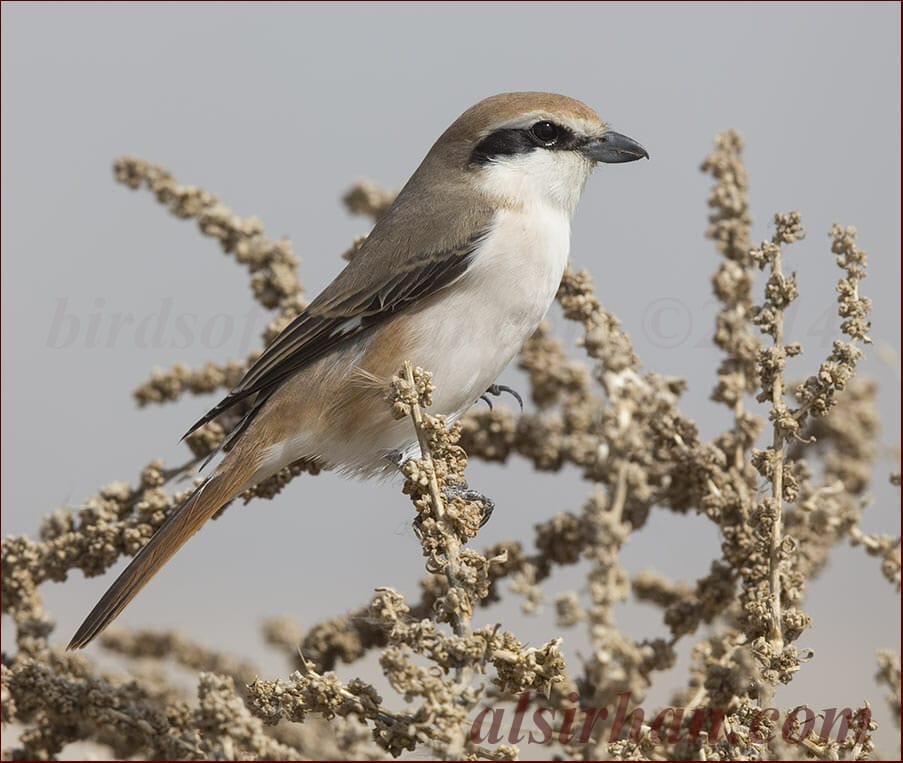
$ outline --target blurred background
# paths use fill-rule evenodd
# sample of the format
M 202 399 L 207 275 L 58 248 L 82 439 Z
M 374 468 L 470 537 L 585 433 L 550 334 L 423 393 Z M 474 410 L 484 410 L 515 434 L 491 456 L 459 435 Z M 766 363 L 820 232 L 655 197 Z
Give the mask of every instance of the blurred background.
M 838 276 L 826 233 L 833 222 L 856 225 L 871 268 L 862 291 L 873 299 L 873 347 L 861 369 L 880 383 L 883 452 L 863 530 L 900 534 L 900 492 L 887 482 L 900 466 L 900 5 L 860 2 L 820 4 L 274 4 L 8 4 L 2 5 L 2 531 L 35 534 L 41 518 L 59 505 L 76 506 L 108 481 L 134 481 L 148 459 L 186 460 L 178 436 L 215 400 L 195 398 L 138 411 L 129 393 L 157 367 L 243 357 L 256 346 L 268 316 L 252 301 L 246 275 L 190 224 L 171 218 L 147 192 L 134 193 L 112 182 L 111 161 L 124 152 L 162 163 L 183 183 L 201 185 L 241 215 L 260 215 L 270 236 L 291 238 L 310 297 L 324 287 L 344 264 L 338 257 L 369 225 L 343 210 L 340 195 L 359 176 L 399 188 L 443 129 L 467 107 L 491 93 L 525 89 L 558 91 L 585 101 L 616 129 L 644 143 L 652 161 L 601 168 L 590 181 L 573 225 L 572 263 L 592 270 L 603 302 L 624 322 L 647 369 L 688 378 L 683 408 L 709 438 L 729 424 L 726 410 L 707 401 L 720 355 L 709 342 L 715 308 L 708 280 L 718 260 L 704 234 L 710 181 L 697 170 L 718 131 L 733 126 L 745 136 L 755 240 L 771 237 L 774 211 L 801 210 L 808 238 L 786 250 L 785 269 L 798 271 L 801 296 L 788 317 L 788 335 L 806 348 L 789 372 L 800 377 L 816 369 L 837 331 L 834 286 Z M 277 500 L 233 507 L 190 542 L 117 621 L 123 626 L 175 628 L 206 645 L 254 659 L 270 678 L 285 675 L 285 663 L 263 646 L 259 626 L 264 617 L 287 613 L 305 626 L 363 604 L 378 584 L 413 595 L 424 564 L 411 530 L 412 508 L 397 484 L 352 482 L 327 474 L 297 479 Z M 900 597 L 863 550 L 844 546 L 811 588 L 805 608 L 815 622 L 798 643 L 816 655 L 776 697 L 781 707 L 854 707 L 867 699 L 881 725 L 876 739 L 884 755 L 899 751 L 899 733 L 874 678 L 876 649 L 900 649 Z M 575 471 L 539 476 L 517 459 L 504 468 L 473 462 L 469 480 L 498 505 L 478 544 L 513 538 L 530 543 L 533 524 L 557 511 L 577 510 L 590 488 Z M 708 519 L 659 511 L 622 551 L 628 570 L 651 569 L 692 582 L 719 554 L 719 537 Z M 64 644 L 125 562 L 102 577 L 42 588 Z M 537 644 L 558 635 L 549 607 L 537 618 L 522 616 L 515 599 L 477 615 L 477 624 L 503 620 L 522 638 Z M 658 610 L 629 602 L 618 610 L 618 625 L 637 638 L 666 635 Z M 658 678 L 647 707 L 686 679 L 688 642 L 673 673 Z M 582 588 L 585 566 L 555 574 L 548 593 Z M 565 636 L 571 666 L 589 643 L 579 627 Z M 370 659 L 342 672 L 377 681 L 379 667 Z M 525 390 L 524 376 L 510 368 L 500 381 Z M 553 307 L 550 318 L 567 338 L 577 335 Z M 176 329 L 180 320 L 193 327 L 190 338 Z

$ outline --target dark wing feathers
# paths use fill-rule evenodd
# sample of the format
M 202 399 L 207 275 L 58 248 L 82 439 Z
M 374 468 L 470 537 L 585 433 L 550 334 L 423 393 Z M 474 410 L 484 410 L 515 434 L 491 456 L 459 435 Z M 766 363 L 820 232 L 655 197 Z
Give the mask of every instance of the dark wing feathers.
M 280 333 L 248 370 L 238 385 L 189 429 L 186 436 L 243 400 L 255 396 L 253 407 L 228 438 L 225 447 L 227 451 L 266 399 L 291 375 L 335 348 L 377 325 L 411 304 L 449 285 L 466 271 L 479 244 L 487 232 L 482 229 L 459 246 L 443 252 L 416 258 L 401 272 L 396 272 L 380 282 L 370 281 L 366 287 L 343 292 L 332 287 L 340 285 L 334 282 Z M 365 253 L 362 249 L 352 262 L 359 267 L 366 265 L 359 258 Z

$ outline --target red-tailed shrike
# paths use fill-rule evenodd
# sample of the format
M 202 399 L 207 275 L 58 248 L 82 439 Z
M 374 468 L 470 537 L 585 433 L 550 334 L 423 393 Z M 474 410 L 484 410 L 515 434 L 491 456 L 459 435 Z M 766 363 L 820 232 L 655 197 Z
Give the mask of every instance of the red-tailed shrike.
M 164 523 L 99 601 L 72 639 L 68 648 L 83 648 L 115 618 L 150 579 L 204 523 L 237 494 L 302 457 L 353 475 L 372 476 L 392 467 L 387 453 L 416 453 L 416 434 L 408 419 L 396 420 L 384 399 L 389 380 L 407 360 L 432 371 L 436 386 L 432 410 L 455 418 L 484 394 L 539 324 L 553 301 L 568 258 L 571 218 L 589 174 L 598 162 L 620 163 L 649 156 L 633 139 L 609 130 L 593 110 L 581 102 L 558 94 L 523 92 L 491 96 L 464 112 L 439 138 L 348 265 L 264 351 L 234 390 L 193 426 L 191 432 L 242 400 L 252 407 L 223 445 L 224 457 L 212 473 Z

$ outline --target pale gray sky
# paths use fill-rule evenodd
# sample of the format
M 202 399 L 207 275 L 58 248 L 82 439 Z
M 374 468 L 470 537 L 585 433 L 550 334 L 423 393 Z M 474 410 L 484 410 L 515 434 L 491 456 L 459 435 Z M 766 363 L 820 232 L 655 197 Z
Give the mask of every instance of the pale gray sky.
M 320 290 L 342 267 L 338 256 L 367 224 L 343 211 L 338 197 L 357 176 L 400 186 L 447 123 L 479 98 L 508 89 L 553 90 L 585 100 L 615 127 L 646 145 L 652 161 L 602 168 L 590 182 L 575 220 L 571 260 L 595 273 L 600 295 L 628 329 L 647 368 L 690 380 L 683 407 L 709 437 L 728 423 L 724 412 L 707 401 L 719 355 L 708 343 L 714 309 L 708 279 L 718 260 L 704 236 L 709 181 L 697 171 L 717 131 L 734 126 L 746 137 L 755 239 L 769 237 L 772 212 L 799 209 L 810 236 L 788 251 L 786 267 L 798 271 L 802 295 L 789 331 L 807 347 L 792 373 L 811 373 L 830 345 L 836 271 L 826 238 L 830 223 L 855 224 L 871 260 L 863 291 L 874 299 L 873 334 L 877 347 L 900 348 L 900 4 L 765 4 L 227 4 L 2 4 L 3 533 L 31 533 L 54 506 L 77 504 L 109 480 L 133 480 L 149 458 L 183 459 L 178 437 L 211 401 L 193 398 L 138 412 L 128 392 L 155 367 L 245 355 L 265 319 L 252 305 L 245 274 L 188 224 L 166 215 L 150 196 L 114 184 L 110 168 L 114 156 L 128 152 L 166 165 L 181 182 L 203 185 L 239 213 L 260 215 L 270 235 L 291 237 L 310 293 Z M 253 657 L 275 673 L 284 666 L 263 654 L 257 626 L 264 616 L 287 612 L 306 625 L 363 603 L 375 584 L 413 592 L 423 564 L 410 530 L 411 508 L 395 485 L 347 482 L 328 475 L 296 481 L 277 501 L 234 508 L 192 540 L 119 620 L 129 626 L 172 626 L 209 645 Z M 806 607 L 815 624 L 799 641 L 817 654 L 777 699 L 818 708 L 870 701 L 884 724 L 879 738 L 886 753 L 898 750 L 899 731 L 889 725 L 883 690 L 874 687 L 874 650 L 900 647 L 900 599 L 862 550 L 843 548 L 815 584 Z M 574 510 L 589 488 L 574 474 L 536 475 L 516 461 L 507 470 L 474 463 L 470 482 L 495 498 L 498 508 L 479 541 L 531 537 L 532 525 L 554 510 Z M 708 521 L 658 512 L 622 552 L 630 571 L 648 567 L 689 579 L 704 573 L 718 550 L 718 537 Z M 113 578 L 114 574 L 45 588 L 63 643 Z M 892 450 L 900 443 L 900 361 L 882 362 L 873 350 L 862 369 L 880 380 L 884 443 Z M 880 464 L 865 530 L 899 534 L 899 491 L 886 485 L 893 458 Z M 515 631 L 537 643 L 556 634 L 549 615 L 531 621 L 504 608 L 483 616 L 513 622 Z M 656 636 L 666 632 L 654 610 L 626 605 L 620 619 L 629 634 Z M 581 585 L 579 569 L 555 575 L 552 592 Z M 118 314 L 134 316 L 132 327 L 113 336 L 110 325 Z M 189 342 L 175 329 L 178 316 L 196 327 Z M 586 640 L 569 641 L 571 659 Z M 511 369 L 502 381 L 524 385 Z

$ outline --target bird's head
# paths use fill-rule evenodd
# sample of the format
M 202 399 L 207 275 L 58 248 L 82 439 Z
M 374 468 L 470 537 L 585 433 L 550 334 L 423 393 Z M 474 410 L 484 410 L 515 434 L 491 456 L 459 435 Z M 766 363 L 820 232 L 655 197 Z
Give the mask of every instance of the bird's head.
M 542 201 L 572 212 L 590 172 L 597 163 L 621 163 L 649 157 L 647 151 L 636 141 L 610 129 L 592 109 L 580 101 L 558 94 L 538 92 L 516 92 L 496 95 L 483 100 L 466 111 L 443 133 L 429 154 L 433 159 L 467 172 L 484 192 L 505 203 L 526 204 Z

